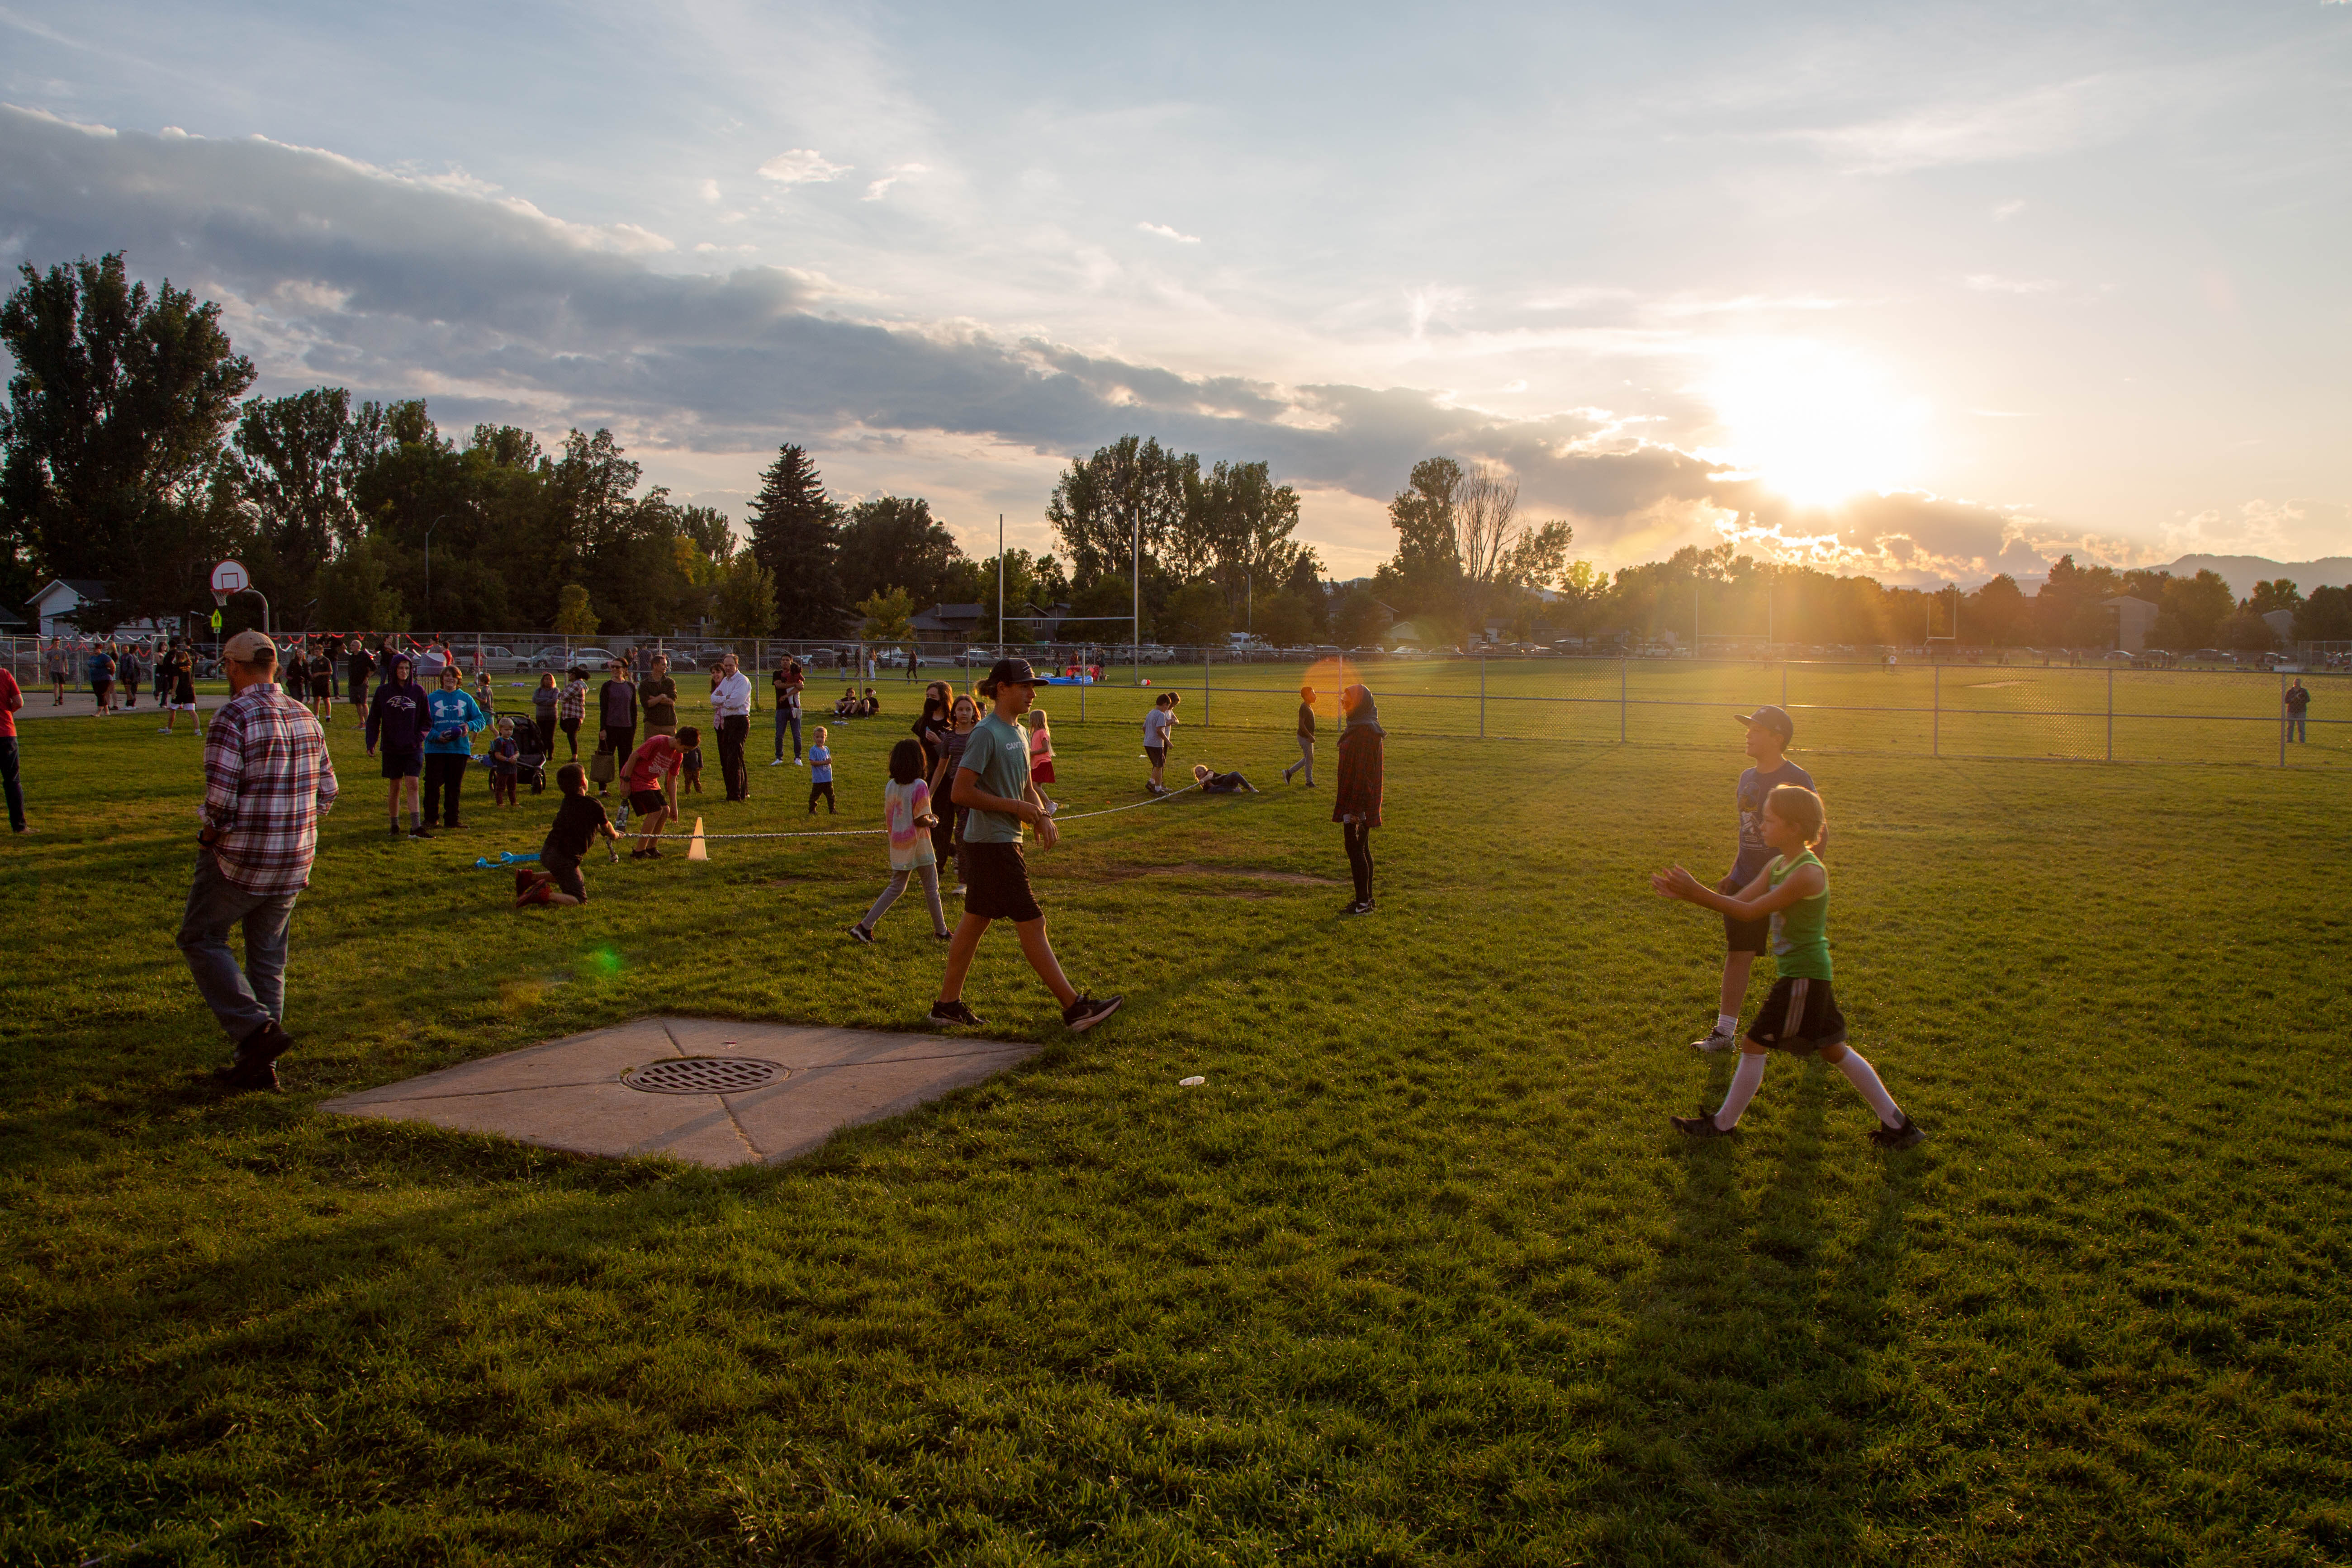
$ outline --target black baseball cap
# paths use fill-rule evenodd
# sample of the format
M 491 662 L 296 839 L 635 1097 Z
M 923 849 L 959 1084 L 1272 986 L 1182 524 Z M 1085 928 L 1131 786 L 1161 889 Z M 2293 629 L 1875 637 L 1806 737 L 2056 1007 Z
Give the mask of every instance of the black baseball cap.
M 1784 710 L 1775 705 L 1764 705 L 1750 713 L 1737 715 L 1744 724 L 1764 727 L 1779 735 L 1785 744 L 1793 738 L 1793 721 Z
M 1009 684 L 1034 686 L 1039 681 L 1031 664 L 1025 658 L 1007 658 L 996 661 L 980 685 L 982 695 L 992 695 L 997 688 Z

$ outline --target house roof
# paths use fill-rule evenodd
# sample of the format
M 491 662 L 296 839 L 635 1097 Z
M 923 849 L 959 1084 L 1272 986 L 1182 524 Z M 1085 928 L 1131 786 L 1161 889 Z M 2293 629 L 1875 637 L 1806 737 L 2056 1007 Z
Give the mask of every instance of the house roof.
M 64 586 L 84 600 L 100 601 L 110 597 L 110 585 L 103 581 L 96 580 L 54 578 L 36 593 L 26 603 L 37 604 L 58 586 Z

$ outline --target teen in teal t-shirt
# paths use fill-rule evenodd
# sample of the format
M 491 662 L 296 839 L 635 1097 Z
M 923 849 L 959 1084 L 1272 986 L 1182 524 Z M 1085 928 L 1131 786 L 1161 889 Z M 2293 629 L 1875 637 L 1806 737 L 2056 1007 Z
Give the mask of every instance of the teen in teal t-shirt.
M 992 712 L 970 731 L 960 767 L 974 772 L 981 787 L 991 795 L 1015 801 L 1025 798 L 1030 784 L 1027 734 L 1014 723 Z M 966 843 L 1022 843 L 1024 834 L 1020 818 L 975 807 L 968 810 L 962 836 Z

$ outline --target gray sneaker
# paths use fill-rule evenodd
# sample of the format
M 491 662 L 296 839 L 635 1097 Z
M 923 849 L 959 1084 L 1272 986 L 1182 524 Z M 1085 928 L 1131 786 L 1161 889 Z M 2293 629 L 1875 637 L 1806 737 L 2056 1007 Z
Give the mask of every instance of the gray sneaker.
M 1717 1027 L 1703 1038 L 1690 1042 L 1693 1049 L 1706 1053 L 1717 1053 L 1737 1047 L 1738 1040 L 1735 1032 Z

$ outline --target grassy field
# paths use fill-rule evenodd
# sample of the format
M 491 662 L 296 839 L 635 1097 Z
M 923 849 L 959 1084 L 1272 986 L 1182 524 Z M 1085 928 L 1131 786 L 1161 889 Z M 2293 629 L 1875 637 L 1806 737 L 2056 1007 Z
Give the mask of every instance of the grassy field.
M 1048 1047 L 1026 1067 L 790 1166 L 720 1175 L 320 1115 L 322 1097 L 653 1011 L 913 1027 L 935 991 L 940 957 L 919 914 L 857 949 L 842 933 L 883 879 L 874 839 L 715 843 L 708 865 L 591 867 L 593 903 L 518 915 L 505 879 L 464 868 L 496 848 L 535 849 L 551 805 L 494 813 L 474 784 L 467 831 L 428 844 L 390 841 L 378 779 L 338 725 L 346 797 L 297 918 L 283 1098 L 222 1100 L 194 1079 L 225 1050 L 170 941 L 192 853 L 198 743 L 113 721 L 26 722 L 22 747 L 37 833 L 1 858 L 12 1081 L 0 1124 L 0 1562 L 2314 1563 L 2352 1560 L 2352 1134 L 2340 1112 L 2345 979 L 2352 951 L 2339 777 L 2324 771 L 1938 761 L 1802 752 L 1832 812 L 1833 935 L 1855 1042 L 1934 1137 L 1885 1157 L 1866 1145 L 1870 1114 L 1833 1071 L 1777 1060 L 1736 1142 L 1688 1146 L 1667 1114 L 1719 1096 L 1730 1065 L 1684 1046 L 1711 1016 L 1720 936 L 1712 920 L 1647 893 L 1642 874 L 1671 858 L 1718 871 L 1727 854 L 1738 731 L 1709 710 L 1684 744 L 1707 750 L 1497 742 L 1396 734 L 1379 911 L 1338 916 L 1346 893 L 1328 783 L 1281 790 L 1287 713 L 1276 699 L 1197 698 L 1177 761 L 1240 765 L 1268 793 L 1196 797 L 1076 826 L 1034 861 L 1074 979 L 1129 1006 L 1077 1040 L 997 933 L 967 998 L 1004 1036 Z M 1055 693 L 1072 811 L 1139 798 L 1129 721 L 1081 726 Z M 842 826 L 877 824 L 881 759 L 906 716 L 839 726 Z M 802 826 L 805 773 L 760 768 L 749 806 L 698 805 L 712 830 Z M 1090 720 L 1140 712 L 1138 694 L 1087 696 Z

